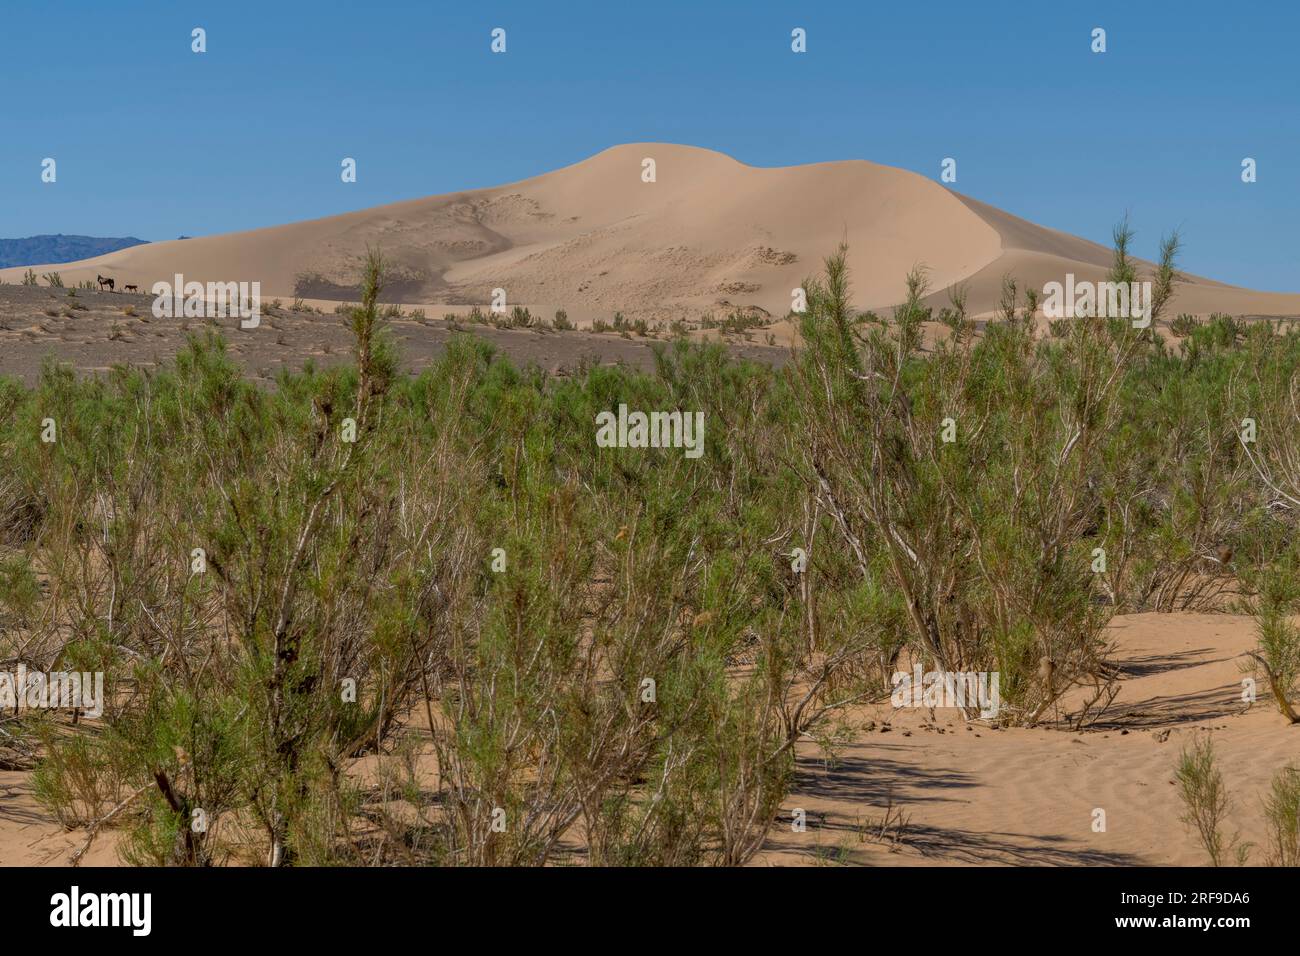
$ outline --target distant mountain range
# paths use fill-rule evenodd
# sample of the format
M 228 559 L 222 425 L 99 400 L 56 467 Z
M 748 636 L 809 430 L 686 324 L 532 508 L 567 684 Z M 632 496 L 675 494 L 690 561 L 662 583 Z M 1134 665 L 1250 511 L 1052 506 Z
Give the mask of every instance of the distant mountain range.
M 94 257 L 138 245 L 144 244 L 148 241 L 132 237 L 120 238 L 104 238 L 62 234 L 37 236 L 15 239 L 0 239 L 0 268 L 72 262 Z

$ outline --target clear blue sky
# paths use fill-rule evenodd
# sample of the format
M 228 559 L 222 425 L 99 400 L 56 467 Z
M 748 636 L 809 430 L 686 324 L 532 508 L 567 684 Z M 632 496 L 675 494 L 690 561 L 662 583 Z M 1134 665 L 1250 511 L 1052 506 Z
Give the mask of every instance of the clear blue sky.
M 403 199 L 517 180 L 570 163 L 623 141 L 671 141 L 718 149 L 756 166 L 861 158 L 937 176 L 944 156 L 958 159 L 958 190 L 1034 221 L 1105 242 L 1113 222 L 1129 211 L 1142 255 L 1151 256 L 1161 232 L 1180 225 L 1186 238 L 1184 269 L 1256 288 L 1300 291 L 1300 74 L 1296 66 L 1300 16 L 1297 3 L 1029 0 L 1025 2 L 672 0 L 445 2 L 441 0 L 5 0 L 0 15 L 0 79 L 5 96 L 0 143 L 0 237 L 63 233 L 167 239 L 273 225 Z M 358 159 L 359 182 L 342 184 L 338 166 L 345 155 Z M 1247 155 L 1258 160 L 1258 183 L 1242 184 L 1239 163 Z M 48 155 L 58 161 L 58 183 L 40 183 L 40 161 Z M 790 53 L 790 30 L 808 30 L 808 54 Z M 489 32 L 507 29 L 507 54 L 489 53 Z M 1107 29 L 1108 53 L 1090 53 L 1090 31 Z M 207 29 L 208 53 L 190 52 L 190 30 Z

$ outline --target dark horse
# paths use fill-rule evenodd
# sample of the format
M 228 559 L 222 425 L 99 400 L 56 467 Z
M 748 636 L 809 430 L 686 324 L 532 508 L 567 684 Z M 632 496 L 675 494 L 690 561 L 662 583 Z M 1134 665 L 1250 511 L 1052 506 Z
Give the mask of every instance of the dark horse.
M 113 279 L 97 275 L 97 280 L 101 291 L 106 287 L 112 292 L 115 288 L 115 284 Z

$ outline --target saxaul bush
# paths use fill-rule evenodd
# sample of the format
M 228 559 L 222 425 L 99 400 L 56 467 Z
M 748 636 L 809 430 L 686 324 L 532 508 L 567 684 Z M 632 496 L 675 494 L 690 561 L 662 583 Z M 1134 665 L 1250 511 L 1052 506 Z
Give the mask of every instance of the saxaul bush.
M 57 392 L 75 386 L 49 375 L 37 402 L 68 425 L 44 454 L 42 488 L 55 490 L 45 562 L 55 589 L 71 598 L 52 609 L 51 630 L 66 634 L 59 655 L 76 654 L 109 676 L 113 699 L 101 741 L 140 817 L 128 844 L 128 857 L 139 862 L 212 862 L 223 820 L 262 831 L 267 862 L 276 866 L 317 850 L 312 827 L 340 801 L 328 785 L 341 762 L 384 737 L 416 681 L 411 664 L 428 640 L 418 623 L 428 604 L 416 590 L 416 569 L 380 562 L 395 538 L 395 502 L 387 471 L 377 456 L 393 365 L 392 352 L 378 335 L 376 305 L 383 262 L 373 254 L 366 267 L 363 304 L 349 316 L 357 347 L 355 368 L 325 376 L 310 371 L 267 396 L 242 381 L 217 341 L 193 342 L 172 373 L 154 380 L 122 372 L 114 399 L 70 407 Z M 78 800 L 58 762 L 42 767 L 37 784 L 49 803 L 66 805 Z M 353 705 L 340 690 L 346 680 L 367 689 Z
M 1300 338 L 1292 327 L 1283 332 L 1278 324 L 1262 323 L 1245 327 L 1218 316 L 1205 330 L 1210 343 L 1198 351 L 1237 349 L 1244 355 L 1229 384 L 1238 419 L 1233 434 L 1236 448 L 1245 459 L 1247 473 L 1256 491 L 1259 509 L 1268 519 L 1256 522 L 1248 541 L 1250 552 L 1246 566 L 1254 597 L 1247 605 L 1255 612 L 1259 642 L 1252 656 L 1266 680 L 1279 712 L 1292 724 L 1300 721 L 1292 700 L 1300 674 L 1300 551 L 1296 533 L 1300 528 L 1300 383 Z
M 552 395 L 519 387 L 518 374 L 496 362 L 481 367 L 465 440 L 493 421 L 484 469 L 500 494 L 485 495 L 484 539 L 500 541 L 508 569 L 488 577 L 486 613 L 449 644 L 445 672 L 454 692 L 440 696 L 441 713 L 431 713 L 440 778 L 436 805 L 444 808 L 445 854 L 458 863 L 546 863 L 577 838 L 591 862 L 627 864 L 741 863 L 757 850 L 789 785 L 794 745 L 836 706 L 831 687 L 864 639 L 858 632 L 810 649 L 784 576 L 774 570 L 774 540 L 803 531 L 785 524 L 772 484 L 790 481 L 771 456 L 757 416 L 772 388 L 771 372 L 725 362 L 721 350 L 661 352 L 657 380 L 589 366 L 577 380 L 557 384 Z M 655 460 L 625 449 L 592 456 L 590 425 L 596 412 L 620 401 L 651 407 L 696 407 L 728 419 L 729 434 L 749 436 L 699 464 L 679 456 Z
M 1235 836 L 1225 836 L 1224 822 L 1231 805 L 1221 770 L 1217 766 L 1213 743 L 1208 739 L 1194 739 L 1181 753 L 1175 773 L 1179 795 L 1184 807 L 1181 819 L 1188 828 L 1194 832 L 1213 866 L 1221 866 L 1228 860 L 1230 852 L 1235 852 L 1239 863 L 1244 863 L 1250 847 L 1238 843 Z
M 1100 624 L 1087 599 L 1087 564 L 1076 548 L 1087 515 L 1079 498 L 1082 477 L 1071 456 L 1090 423 L 1088 410 L 1069 402 L 1054 364 L 1033 361 L 1033 342 L 1025 325 L 1008 315 L 977 343 L 940 348 L 930 363 L 918 362 L 925 282 L 915 273 L 908 284 L 908 297 L 888 322 L 860 329 L 850 310 L 844 248 L 827 261 L 825 281 L 807 283 L 809 309 L 802 326 L 806 349 L 798 368 L 803 423 L 809 435 L 803 466 L 822 508 L 853 555 L 863 582 L 898 594 L 907 615 L 907 627 L 892 640 L 894 658 L 903 646 L 938 670 L 1000 670 L 1007 702 L 1031 723 L 1051 695 L 1045 689 L 1032 701 L 1031 675 L 1040 658 L 1068 659 L 1076 669 L 1093 667 Z M 941 430 L 961 429 L 959 440 L 944 442 Z
M 855 562 L 862 581 L 897 594 L 908 625 L 890 638 L 891 662 L 902 647 L 940 671 L 999 671 L 1011 719 L 1034 724 L 1067 688 L 1086 682 L 1096 688 L 1089 707 L 1110 695 L 1102 632 L 1108 612 L 1095 600 L 1097 572 L 1104 570 L 1105 541 L 1101 534 L 1104 445 L 1123 422 L 1122 384 L 1147 347 L 1147 337 L 1124 321 L 1075 321 L 1062 341 L 1039 340 L 1032 326 L 1038 298 L 1030 292 L 1022 308 L 1015 278 L 1004 278 L 1000 313 L 978 340 L 962 335 L 962 292 L 955 292 L 947 323 L 955 333 L 922 357 L 927 282 L 921 269 L 908 276 L 906 298 L 889 320 L 863 324 L 851 309 L 845 247 L 827 261 L 824 278 L 807 282 L 808 308 L 802 326 L 805 349 L 795 370 L 807 439 L 801 471 Z M 1173 292 L 1177 236 L 1165 241 L 1154 281 L 1151 320 L 1157 319 Z M 1127 249 L 1131 233 L 1124 224 L 1116 229 L 1112 282 L 1131 281 L 1136 275 Z
M 1196 837 L 1213 866 L 1221 866 L 1230 862 L 1240 866 L 1247 865 L 1256 846 L 1240 841 L 1238 833 L 1226 834 L 1227 818 L 1233 807 L 1213 743 L 1209 738 L 1194 738 L 1181 752 L 1175 771 L 1175 779 L 1184 809 L 1181 819 Z M 1268 791 L 1261 798 L 1266 842 L 1263 847 L 1265 865 L 1273 867 L 1300 867 L 1300 769 L 1289 763 L 1275 772 Z
M 1158 341 L 1142 363 L 1127 375 L 1123 388 L 1124 417 L 1104 445 L 1103 530 L 1110 561 L 1102 585 L 1118 606 L 1161 611 L 1221 609 L 1232 584 L 1232 556 L 1249 551 L 1251 521 L 1257 505 L 1245 459 L 1236 440 L 1233 424 L 1250 403 L 1233 394 L 1230 379 L 1240 370 L 1242 355 L 1231 354 L 1190 361 L 1169 354 Z

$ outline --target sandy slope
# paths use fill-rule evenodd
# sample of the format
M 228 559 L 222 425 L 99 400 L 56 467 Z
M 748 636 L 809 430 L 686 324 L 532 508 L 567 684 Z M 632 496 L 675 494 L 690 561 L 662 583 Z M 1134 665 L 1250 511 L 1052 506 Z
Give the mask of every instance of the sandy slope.
M 999 257 L 964 280 L 976 312 L 988 309 L 998 300 L 1003 276 L 1009 274 L 1015 277 L 1022 288 L 1042 289 L 1048 281 L 1062 281 L 1066 273 L 1073 273 L 1077 280 L 1099 281 L 1105 279 L 1111 260 L 1111 249 L 1090 241 L 1039 226 L 966 196 L 957 195 L 959 199 L 1000 233 L 1003 251 Z M 1168 310 L 1170 316 L 1179 312 L 1202 314 L 1225 312 L 1236 315 L 1265 316 L 1292 316 L 1300 314 L 1300 294 L 1258 292 L 1196 276 L 1184 274 Z M 932 297 L 946 302 L 946 294 Z
M 618 309 L 630 318 L 666 319 L 726 314 L 736 306 L 755 306 L 779 317 L 790 309 L 790 290 L 812 274 L 840 239 L 848 238 L 858 306 L 883 307 L 900 300 L 907 269 L 924 263 L 936 290 L 969 278 L 971 309 L 977 313 L 994 308 L 1002 275 L 1010 271 L 1035 287 L 1072 271 L 1080 278 L 1097 278 L 1108 260 L 1108 251 L 1094 243 L 1023 221 L 910 172 L 858 160 L 781 168 L 755 168 L 708 149 L 657 143 L 620 145 L 569 167 L 509 185 L 420 199 L 273 228 L 142 246 L 55 268 L 69 283 L 104 275 L 145 288 L 180 271 L 190 281 L 261 281 L 265 296 L 350 299 L 357 255 L 369 244 L 379 244 L 401 272 L 388 294 L 396 301 L 429 305 L 488 303 L 492 288 L 505 288 L 508 300 L 545 313 L 562 306 L 575 318 L 609 317 Z M 1262 294 L 1197 279 L 1180 293 L 1177 309 L 1194 312 L 1221 310 L 1247 314 L 1300 314 L 1300 295 Z M 655 183 L 640 178 L 645 157 L 657 162 Z M 5 281 L 18 282 L 23 270 L 4 270 Z

